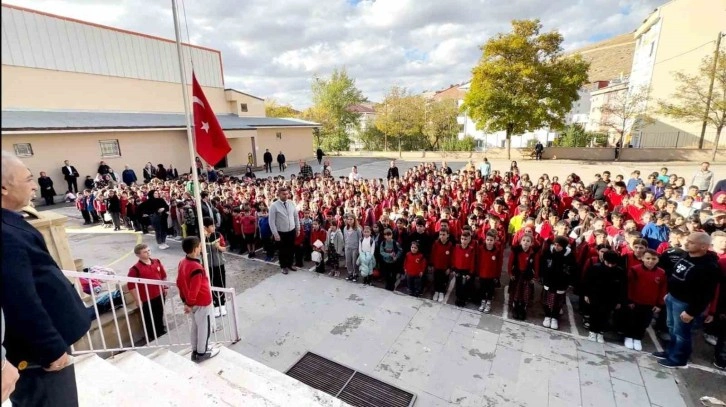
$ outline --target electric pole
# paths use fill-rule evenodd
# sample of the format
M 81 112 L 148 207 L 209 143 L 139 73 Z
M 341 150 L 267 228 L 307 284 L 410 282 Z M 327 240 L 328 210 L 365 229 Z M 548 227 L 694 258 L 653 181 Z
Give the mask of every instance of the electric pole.
M 709 88 L 704 116 L 700 138 L 699 143 L 699 149 L 703 148 L 705 137 L 705 133 L 707 126 L 708 118 L 710 111 L 710 107 L 713 94 L 713 90 L 719 55 L 721 39 L 724 35 L 722 32 L 719 32 L 716 42 L 716 46 L 712 68 Z

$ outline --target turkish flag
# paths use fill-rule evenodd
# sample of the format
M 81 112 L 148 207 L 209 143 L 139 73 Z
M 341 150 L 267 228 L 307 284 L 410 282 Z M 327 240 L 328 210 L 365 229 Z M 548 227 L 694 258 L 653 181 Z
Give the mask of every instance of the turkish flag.
M 203 92 L 203 91 L 193 72 L 193 114 L 195 141 L 197 154 L 205 161 L 209 164 L 213 166 L 222 160 L 231 150 L 231 148 L 215 115 Z

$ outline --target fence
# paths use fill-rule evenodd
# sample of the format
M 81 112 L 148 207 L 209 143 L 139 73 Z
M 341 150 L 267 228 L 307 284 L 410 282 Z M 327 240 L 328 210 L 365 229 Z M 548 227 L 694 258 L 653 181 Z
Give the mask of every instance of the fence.
M 87 273 L 63 270 L 64 275 L 75 281 L 74 285 L 81 296 L 91 300 L 91 306 L 87 307 L 90 316 L 93 320 L 91 328 L 83 339 L 72 346 L 72 354 L 115 352 L 145 348 L 187 347 L 191 345 L 189 317 L 184 313 L 184 305 L 177 294 L 178 291 L 174 282 L 128 277 L 124 276 Z M 210 338 L 210 343 L 234 343 L 240 340 L 235 294 L 234 288 L 224 288 L 212 287 L 212 294 L 225 296 L 231 307 L 226 316 L 213 318 L 215 325 Z M 147 301 L 142 304 L 129 304 L 127 283 L 135 283 L 138 290 L 143 290 L 148 300 L 151 286 L 153 292 L 167 292 L 166 298 L 162 297 L 161 310 L 163 323 L 154 318 L 154 310 L 151 301 Z M 87 280 L 90 290 L 90 294 L 81 293 L 81 280 Z M 110 311 L 99 310 L 107 300 L 110 300 Z M 100 288 L 100 293 L 94 291 L 93 286 Z M 139 331 L 143 331 L 143 337 L 139 338 Z M 148 312 L 148 321 L 144 311 Z
M 635 135 L 631 141 L 634 147 L 639 148 L 698 148 L 700 140 L 700 134 L 696 135 L 691 133 L 677 131 L 679 132 L 654 132 L 642 133 Z M 713 149 L 716 136 L 716 132 L 706 132 L 704 136 L 704 140 L 703 149 Z M 726 148 L 726 137 L 722 137 L 719 141 L 718 146 L 719 149 Z

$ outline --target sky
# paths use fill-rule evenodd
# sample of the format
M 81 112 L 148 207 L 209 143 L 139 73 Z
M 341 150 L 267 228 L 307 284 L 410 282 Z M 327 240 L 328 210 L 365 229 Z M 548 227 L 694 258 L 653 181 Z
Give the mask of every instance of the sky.
M 540 18 L 546 30 L 557 29 L 564 35 L 564 50 L 570 50 L 620 34 L 633 31 L 652 11 L 667 0 L 284 0 L 280 1 L 258 0 L 178 0 L 182 22 L 189 29 L 182 28 L 184 41 L 222 51 L 225 86 L 301 109 L 311 105 L 310 83 L 315 75 L 326 77 L 336 68 L 345 67 L 365 96 L 372 101 L 381 101 L 392 86 L 406 87 L 414 92 L 443 89 L 452 84 L 466 82 L 481 53 L 480 46 L 496 33 L 509 31 L 511 19 Z M 7 3 L 100 24 L 167 38 L 174 39 L 171 0 L 3 0 Z

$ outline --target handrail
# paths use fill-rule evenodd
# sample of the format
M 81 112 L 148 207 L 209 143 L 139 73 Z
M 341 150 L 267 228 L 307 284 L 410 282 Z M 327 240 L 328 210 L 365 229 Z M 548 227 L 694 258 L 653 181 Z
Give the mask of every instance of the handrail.
M 93 305 L 88 307 L 89 317 L 93 319 L 92 328 L 98 328 L 91 336 L 91 330 L 77 343 L 72 346 L 72 354 L 115 352 L 145 348 L 189 347 L 191 343 L 190 336 L 190 320 L 187 314 L 178 314 L 176 310 L 183 310 L 184 305 L 178 296 L 161 296 L 162 300 L 157 300 L 158 296 L 137 305 L 137 309 L 132 308 L 126 300 L 124 290 L 129 282 L 136 284 L 139 297 L 150 299 L 150 287 L 157 286 L 157 290 L 177 288 L 176 282 L 170 281 L 149 279 L 109 274 L 101 274 L 63 270 L 64 275 L 73 280 L 79 295 L 86 300 L 90 299 Z M 214 328 L 209 343 L 237 343 L 240 339 L 240 335 L 234 288 L 211 287 L 212 292 L 226 297 L 231 306 L 226 315 L 214 318 Z M 112 319 L 112 331 L 107 338 L 102 320 L 108 322 L 109 315 Z M 87 280 L 91 290 L 90 294 L 83 292 L 81 279 Z M 110 308 L 105 311 L 99 310 L 99 300 L 110 304 Z M 102 291 L 97 293 L 93 290 L 94 282 L 98 282 Z M 139 338 L 133 337 L 141 335 L 139 331 L 143 331 L 143 336 Z M 120 294 L 120 299 L 113 299 Z

